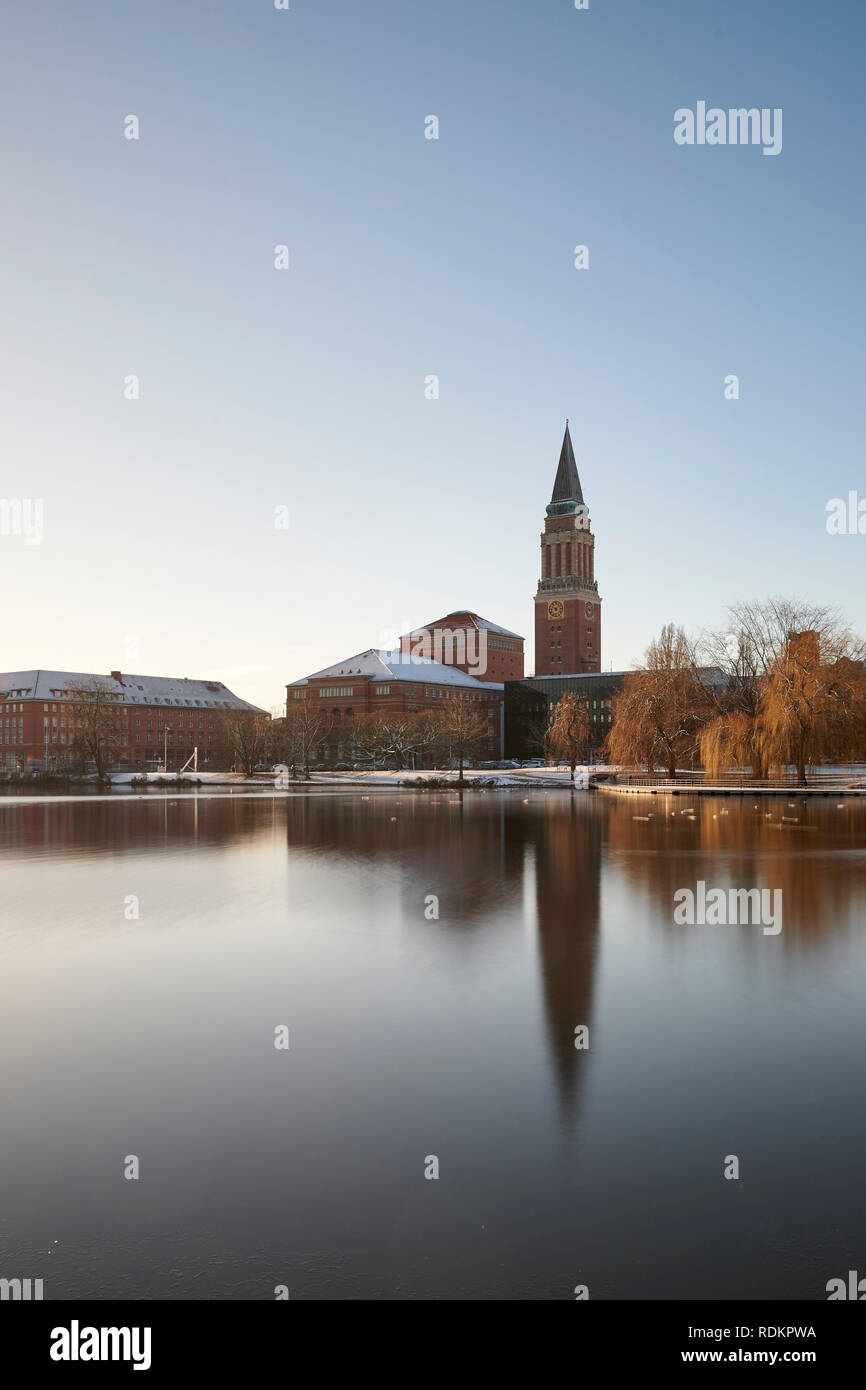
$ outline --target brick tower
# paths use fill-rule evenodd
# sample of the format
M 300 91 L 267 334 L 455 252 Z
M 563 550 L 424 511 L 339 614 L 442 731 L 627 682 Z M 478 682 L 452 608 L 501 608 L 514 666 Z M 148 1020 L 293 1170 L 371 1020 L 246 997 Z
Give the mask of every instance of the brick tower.
M 567 421 L 556 477 L 541 539 L 541 574 L 535 599 L 535 675 L 567 675 L 601 671 L 601 622 L 600 603 L 594 573 L 594 542 L 588 510 L 584 502 Z

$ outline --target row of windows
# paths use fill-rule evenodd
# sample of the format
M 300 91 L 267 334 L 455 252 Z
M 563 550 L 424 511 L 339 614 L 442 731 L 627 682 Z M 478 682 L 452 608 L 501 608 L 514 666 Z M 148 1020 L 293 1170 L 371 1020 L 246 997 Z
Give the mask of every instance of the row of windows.
M 591 701 L 587 698 L 583 698 L 580 702 L 585 709 L 609 709 L 612 705 L 611 698 L 595 699 Z M 552 698 L 548 698 L 548 712 L 552 712 L 559 700 Z
M 219 700 L 208 700 L 189 698 L 152 697 L 106 692 L 101 692 L 101 697 L 104 701 L 132 705 L 145 703 L 170 707 L 233 708 L 231 701 Z M 81 702 L 89 700 L 87 690 L 81 693 L 71 690 L 52 689 L 50 693 L 54 698 Z M 29 691 L 10 692 L 14 695 L 29 695 Z M 48 710 L 48 705 L 44 704 L 44 709 Z
M 32 747 L 38 747 L 48 743 L 64 745 L 68 743 L 72 745 L 75 740 L 71 730 L 67 738 L 67 732 L 63 730 L 53 730 L 49 739 L 47 730 L 41 744 L 37 744 L 32 739 L 27 741 Z M 21 730 L 6 731 L 5 735 L 0 731 L 0 746 L 22 744 L 26 741 Z M 193 740 L 179 736 L 176 742 L 179 749 L 186 748 L 191 754 L 194 745 Z M 175 741 L 170 733 L 166 741 L 169 747 L 173 748 Z M 149 744 L 154 744 L 153 735 L 148 733 L 145 740 Z M 213 744 L 214 736 L 210 733 L 207 737 L 207 744 Z M 141 754 L 141 748 L 137 747 L 136 753 Z M 204 740 L 200 739 L 199 746 L 203 744 Z M 158 742 L 163 743 L 161 737 Z M 123 751 L 128 752 L 128 748 Z
M 320 698 L 341 698 L 352 697 L 354 693 L 353 687 L 324 687 L 317 692 Z M 455 698 L 454 692 L 438 687 L 423 687 L 423 695 L 427 698 Z M 498 694 L 484 694 L 471 692 L 462 696 L 474 702 L 497 703 L 502 697 Z M 421 697 L 422 687 L 406 686 L 406 694 L 408 698 Z M 378 695 L 390 695 L 391 689 L 390 685 L 372 686 L 374 693 Z M 305 689 L 293 691 L 294 698 L 302 698 L 306 693 Z
M 144 697 L 142 701 L 135 699 L 131 702 L 128 698 L 120 695 L 106 694 L 104 699 L 113 703 L 119 703 L 125 705 L 124 714 L 128 713 L 130 707 L 146 703 L 182 710 L 187 707 L 198 709 L 224 708 L 229 709 L 234 707 L 227 701 L 207 701 L 187 699 L 183 700 L 175 700 Z M 68 695 L 68 703 L 90 704 L 86 697 L 78 698 L 74 695 Z M 43 703 L 43 711 L 47 712 L 52 709 L 56 711 L 59 707 L 58 703 Z M 50 692 L 61 697 L 64 692 Z

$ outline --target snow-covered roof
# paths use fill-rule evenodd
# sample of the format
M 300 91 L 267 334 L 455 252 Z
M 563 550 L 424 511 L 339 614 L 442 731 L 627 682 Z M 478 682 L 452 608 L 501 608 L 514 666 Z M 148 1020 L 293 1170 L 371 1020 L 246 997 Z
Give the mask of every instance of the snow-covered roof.
M 468 610 L 455 610 L 425 627 L 416 628 L 404 636 L 411 638 L 420 636 L 440 628 L 447 627 L 449 619 L 469 618 L 477 629 L 523 641 L 522 636 L 490 621 L 467 609 Z
M 460 686 L 487 691 L 504 689 L 502 683 L 481 681 L 456 667 L 398 650 L 389 651 L 370 649 L 364 652 L 316 672 L 291 684 L 295 686 L 305 685 L 310 681 L 322 679 L 344 679 L 355 676 L 385 680 L 394 680 L 441 685 Z
M 519 639 L 522 640 L 521 635 L 514 632 L 480 617 L 478 614 L 471 614 L 479 628 L 490 631 L 496 634 Z
M 120 680 L 107 674 L 44 670 L 0 673 L 0 694 L 10 695 L 14 690 L 22 693 L 20 697 L 46 701 L 63 697 L 64 693 L 75 687 L 86 687 L 96 680 L 108 693 L 118 695 L 124 703 L 184 707 L 258 710 L 254 706 L 240 699 L 219 681 L 139 675 L 120 673 Z

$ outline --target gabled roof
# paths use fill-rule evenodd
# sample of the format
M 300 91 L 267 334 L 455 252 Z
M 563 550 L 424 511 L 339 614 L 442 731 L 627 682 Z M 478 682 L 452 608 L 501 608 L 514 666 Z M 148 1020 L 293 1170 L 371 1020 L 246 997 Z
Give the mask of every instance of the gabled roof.
M 458 668 L 405 652 L 370 649 L 289 684 L 302 687 L 311 681 L 323 679 L 345 680 L 355 676 L 364 679 L 405 681 L 421 684 L 460 686 L 483 691 L 502 690 L 502 683 L 480 681 Z
M 458 609 L 452 611 L 430 624 L 413 630 L 404 636 L 410 638 L 423 636 L 425 634 L 447 626 L 450 619 L 468 618 L 474 627 L 480 630 L 485 630 L 500 635 L 523 640 L 521 635 L 489 621 L 469 609 Z
M 137 675 L 122 673 L 119 681 L 108 674 L 99 674 L 50 670 L 0 673 L 0 695 L 15 690 L 25 690 L 28 698 L 46 701 L 59 698 L 56 692 L 79 686 L 86 687 L 96 680 L 107 693 L 119 695 L 125 703 L 258 710 L 253 706 L 240 699 L 219 681 Z
M 584 501 L 567 420 L 565 429 L 557 472 L 551 497 L 551 506 L 568 503 L 584 506 Z

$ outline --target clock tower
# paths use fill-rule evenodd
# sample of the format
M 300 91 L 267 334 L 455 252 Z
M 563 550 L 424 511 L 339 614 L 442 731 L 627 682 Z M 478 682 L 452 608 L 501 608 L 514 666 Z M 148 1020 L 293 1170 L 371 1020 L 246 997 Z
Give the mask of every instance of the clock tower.
M 541 537 L 541 574 L 535 599 L 535 674 L 539 676 L 589 673 L 601 671 L 601 622 L 600 603 L 594 573 L 594 539 L 590 526 L 589 512 L 584 502 L 567 421 L 551 500 L 546 509 L 545 529 Z

